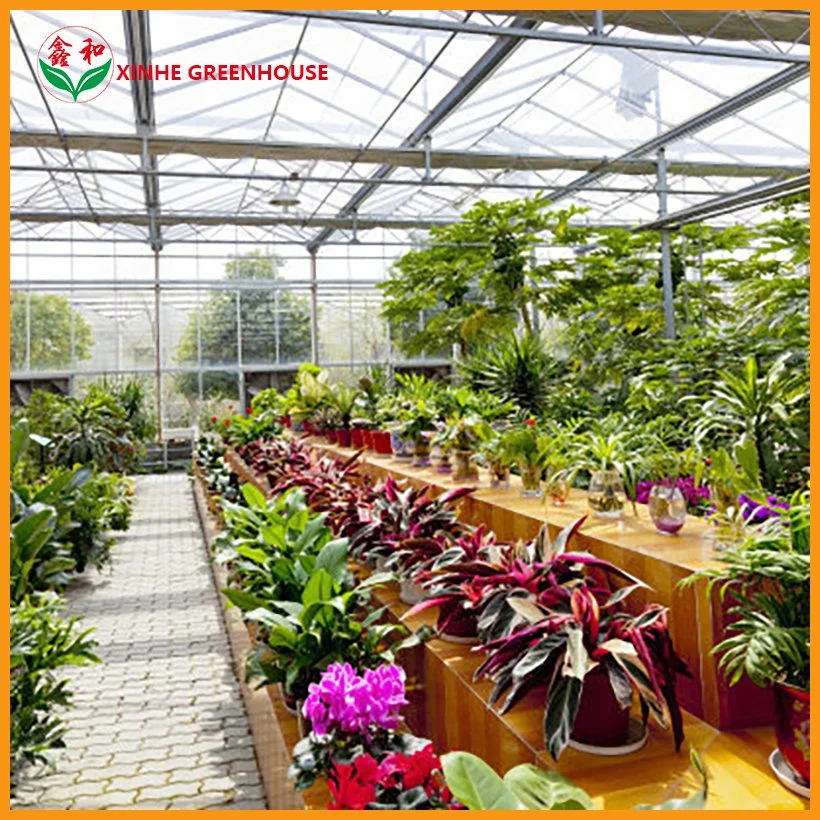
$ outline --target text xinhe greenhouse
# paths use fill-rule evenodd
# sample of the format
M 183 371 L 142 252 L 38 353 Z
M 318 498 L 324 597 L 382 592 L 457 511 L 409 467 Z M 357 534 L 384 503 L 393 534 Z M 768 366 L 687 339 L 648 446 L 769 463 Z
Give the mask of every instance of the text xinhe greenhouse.
M 217 64 L 195 64 L 185 67 L 179 64 L 149 65 L 135 64 L 117 65 L 117 80 L 179 80 L 186 79 L 195 81 L 206 80 L 231 81 L 254 80 L 283 81 L 288 79 L 313 81 L 328 79 L 328 66 L 324 64 L 294 64 L 284 64 Z

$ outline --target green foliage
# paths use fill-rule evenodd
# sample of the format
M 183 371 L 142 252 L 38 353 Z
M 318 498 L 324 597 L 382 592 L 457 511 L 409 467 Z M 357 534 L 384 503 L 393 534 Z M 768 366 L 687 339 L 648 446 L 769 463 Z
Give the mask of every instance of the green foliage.
M 732 604 L 728 614 L 734 618 L 728 628 L 729 634 L 713 651 L 720 656 L 719 666 L 732 686 L 745 674 L 759 686 L 767 687 L 778 681 L 808 692 L 810 679 L 810 509 L 809 492 L 805 491 L 793 494 L 788 513 L 765 522 L 741 544 L 725 546 L 719 552 L 718 559 L 724 567 L 700 572 L 691 579 L 707 577 Z
M 14 783 L 25 765 L 37 762 L 49 763 L 48 752 L 64 747 L 63 735 L 65 731 L 62 720 L 55 710 L 70 706 L 72 694 L 68 687 L 69 681 L 57 673 L 67 666 L 85 665 L 99 661 L 93 651 L 97 643 L 89 638 L 89 631 L 78 632 L 76 626 L 78 619 L 63 620 L 59 617 L 60 605 L 55 598 L 23 599 L 12 605 L 10 612 L 10 753 L 11 778 Z
M 152 440 L 156 433 L 155 415 L 153 409 L 149 407 L 147 391 L 143 382 L 135 377 L 122 380 L 115 380 L 104 378 L 98 384 L 91 387 L 111 395 L 124 411 L 125 419 L 129 426 L 133 439 L 142 442 Z
M 310 358 L 310 320 L 308 300 L 285 289 L 277 290 L 276 285 L 280 280 L 280 261 L 254 251 L 231 260 L 225 264 L 225 279 L 229 281 L 270 283 L 273 287 L 246 288 L 241 290 L 239 316 L 243 328 L 242 359 L 245 363 L 298 362 Z M 214 292 L 196 313 L 192 314 L 176 349 L 175 360 L 182 365 L 197 363 L 199 350 L 203 364 L 236 363 L 238 350 L 236 291 L 220 289 Z M 204 372 L 202 379 L 204 397 L 236 394 L 236 376 L 233 372 Z M 184 373 L 177 376 L 177 389 L 189 396 L 198 396 L 198 373 Z M 277 325 L 280 329 L 277 360 L 276 329 Z
M 73 364 L 71 342 L 73 321 L 74 353 L 77 361 L 88 360 L 94 343 L 91 327 L 79 311 L 73 310 L 68 299 L 62 295 L 30 293 L 29 297 L 29 321 L 31 345 L 30 362 L 33 369 L 58 370 L 71 368 Z M 19 291 L 11 293 L 10 304 L 10 320 L 11 370 L 23 370 L 26 366 L 26 345 L 27 335 L 26 304 L 27 294 Z
M 569 268 L 567 261 L 561 258 L 535 265 L 532 254 L 536 245 L 549 236 L 558 244 L 575 244 L 583 239 L 586 229 L 569 226 L 570 219 L 580 211 L 574 208 L 550 211 L 545 197 L 538 195 L 531 198 L 492 203 L 480 200 L 457 223 L 431 229 L 429 246 L 406 254 L 395 262 L 393 277 L 379 286 L 385 294 L 382 314 L 391 324 L 391 337 L 406 354 L 440 355 L 457 342 L 469 351 L 503 333 L 513 331 L 519 319 L 530 334 L 534 328 L 534 315 L 539 284 L 553 282 L 557 272 Z M 426 323 L 418 323 L 421 311 Z
M 506 401 L 514 402 L 527 413 L 538 415 L 549 408 L 549 386 L 563 368 L 545 351 L 543 341 L 535 335 L 525 334 L 519 337 L 511 333 L 482 348 L 459 366 L 470 386 L 475 389 L 488 391 Z

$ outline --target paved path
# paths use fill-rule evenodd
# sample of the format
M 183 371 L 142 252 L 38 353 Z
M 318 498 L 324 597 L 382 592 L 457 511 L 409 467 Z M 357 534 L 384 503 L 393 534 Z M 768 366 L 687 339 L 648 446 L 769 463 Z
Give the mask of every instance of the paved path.
M 241 694 L 231 666 L 230 651 L 187 476 L 170 474 L 138 477 L 132 527 L 115 545 L 113 571 L 100 574 L 90 571 L 68 593 L 69 613 L 84 616 L 85 626 L 94 627 L 103 664 L 70 670 L 75 707 L 67 713 L 66 745 L 53 772 L 31 771 L 19 792 L 16 808 L 61 809 L 265 809 L 266 805 Z

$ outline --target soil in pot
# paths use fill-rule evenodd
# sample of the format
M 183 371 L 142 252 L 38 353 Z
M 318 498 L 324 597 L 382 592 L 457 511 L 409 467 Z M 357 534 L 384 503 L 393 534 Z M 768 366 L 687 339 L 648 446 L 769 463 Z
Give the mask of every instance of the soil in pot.
M 337 444 L 341 447 L 349 448 L 351 445 L 351 430 L 347 429 L 341 429 L 336 431 L 336 438 Z
M 606 671 L 599 666 L 585 675 L 578 711 L 571 734 L 572 739 L 586 745 L 598 747 L 617 747 L 625 745 L 629 741 L 630 727 L 630 708 L 622 709 L 616 699 Z
M 791 768 L 809 783 L 810 779 L 809 731 L 810 727 L 810 693 L 781 684 L 775 684 L 773 689 L 775 702 L 775 732 L 779 750 Z

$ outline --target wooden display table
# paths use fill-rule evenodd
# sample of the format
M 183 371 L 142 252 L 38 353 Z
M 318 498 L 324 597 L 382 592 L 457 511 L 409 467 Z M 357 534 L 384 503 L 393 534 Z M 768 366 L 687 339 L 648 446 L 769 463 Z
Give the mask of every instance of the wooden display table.
M 489 489 L 486 471 L 481 471 L 476 492 L 462 500 L 458 518 L 473 525 L 484 524 L 505 542 L 533 538 L 546 521 L 552 535 L 585 514 L 589 516 L 573 540 L 573 549 L 587 550 L 638 577 L 652 588 L 634 592 L 628 600 L 628 606 L 638 610 L 651 601 L 669 608 L 669 627 L 676 650 L 688 662 L 693 678 L 679 678 L 678 696 L 683 708 L 717 728 L 739 728 L 773 723 L 773 703 L 771 693 L 754 685 L 746 678 L 731 689 L 725 682 L 710 651 L 723 637 L 725 612 L 716 591 L 709 597 L 705 581 L 682 589 L 678 583 L 696 570 L 717 565 L 709 523 L 691 515 L 679 536 L 664 536 L 656 531 L 645 505 L 637 504 L 637 518 L 628 502 L 621 520 L 602 519 L 591 516 L 584 491 L 573 489 L 565 506 L 549 506 L 544 500 L 522 497 L 520 479 L 512 475 L 509 489 Z M 360 459 L 359 472 L 380 479 L 389 474 L 418 486 L 429 486 L 431 495 L 437 495 L 457 487 L 450 476 L 437 473 L 434 469 L 414 468 L 407 463 L 366 453 Z M 357 451 L 324 443 L 315 437 L 305 440 L 312 445 L 340 458 L 350 458 Z
M 544 689 L 533 691 L 503 717 L 487 704 L 492 684 L 487 681 L 473 682 L 473 675 L 481 660 L 471 647 L 434 639 L 421 646 L 403 652 L 398 662 L 408 671 L 408 707 L 405 711 L 408 726 L 418 735 L 431 738 L 438 750 L 465 750 L 480 755 L 500 774 L 521 762 L 558 770 L 589 793 L 599 808 L 622 809 L 641 803 L 653 803 L 696 790 L 697 785 L 689 770 L 688 749 L 693 745 L 702 756 L 710 775 L 709 809 L 805 809 L 809 804 L 780 785 L 768 765 L 768 755 L 776 744 L 771 726 L 751 730 L 723 732 L 684 710 L 685 741 L 679 754 L 675 752 L 672 736 L 651 724 L 649 738 L 642 750 L 623 757 L 601 757 L 567 749 L 557 763 L 545 752 L 543 739 Z M 544 521 L 540 502 L 520 498 L 514 490 L 507 493 L 481 489 L 463 505 L 464 520 L 481 521 L 470 517 L 489 507 L 501 507 L 494 520 L 509 522 L 503 538 L 531 537 Z M 663 564 L 674 567 L 668 547 L 663 561 L 619 542 L 639 541 L 643 521 L 634 522 L 638 536 L 613 523 L 600 527 L 585 525 L 582 545 L 597 553 L 599 544 L 611 550 L 604 556 L 618 564 L 618 550 L 644 555 L 646 565 Z M 441 492 L 454 486 L 433 472 L 406 468 L 388 459 L 363 459 L 362 470 L 381 477 L 387 473 L 433 487 L 433 492 Z M 400 601 L 396 584 L 375 591 L 379 604 L 387 605 L 391 619 L 400 619 L 410 608 Z M 227 458 L 242 480 L 251 480 L 260 490 L 267 491 L 266 480 L 254 475 L 234 452 Z M 581 497 L 574 496 L 571 504 L 548 522 L 558 527 L 582 514 Z M 435 622 L 435 614 L 428 610 L 404 622 L 411 629 Z M 347 457 L 354 451 L 317 444 L 338 456 Z M 669 580 L 657 587 L 672 591 Z M 627 568 L 646 578 L 634 565 Z M 309 807 L 321 807 L 309 799 Z

